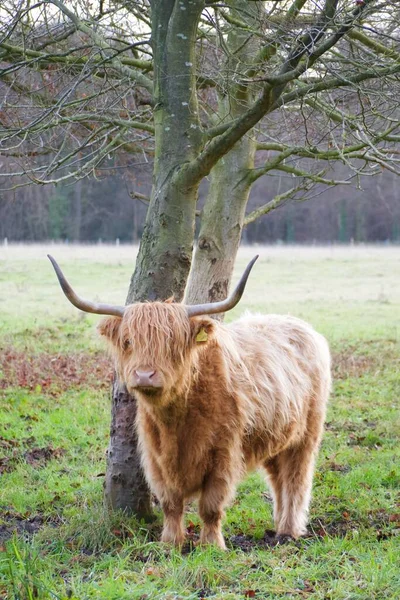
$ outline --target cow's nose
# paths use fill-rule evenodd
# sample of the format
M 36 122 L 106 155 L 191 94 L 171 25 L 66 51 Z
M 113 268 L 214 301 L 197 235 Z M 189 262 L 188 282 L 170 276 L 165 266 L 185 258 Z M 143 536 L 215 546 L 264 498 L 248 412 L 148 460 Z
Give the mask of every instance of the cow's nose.
M 141 386 L 145 387 L 148 386 L 153 386 L 154 384 L 153 380 L 152 379 L 155 374 L 155 370 L 136 370 L 135 373 L 136 381 L 136 385 L 140 387 Z

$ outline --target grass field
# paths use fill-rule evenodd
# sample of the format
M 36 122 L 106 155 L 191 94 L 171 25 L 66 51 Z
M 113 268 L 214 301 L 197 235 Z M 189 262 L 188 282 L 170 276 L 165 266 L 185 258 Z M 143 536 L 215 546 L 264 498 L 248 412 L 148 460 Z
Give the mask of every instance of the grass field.
M 150 526 L 118 514 L 108 514 L 103 506 L 102 487 L 108 438 L 110 365 L 95 329 L 98 317 L 80 314 L 64 299 L 46 256 L 49 251 L 59 261 L 71 283 L 82 296 L 120 304 L 124 302 L 136 251 L 127 246 L 1 246 L 0 250 L 0 599 L 154 599 L 247 598 L 331 600 L 400 599 L 400 453 L 399 449 L 400 343 L 400 247 L 273 247 L 241 249 L 236 277 L 251 256 L 260 253 L 241 303 L 228 318 L 235 318 L 245 309 L 263 312 L 290 313 L 310 321 L 330 342 L 334 358 L 334 388 L 316 473 L 308 534 L 303 540 L 273 547 L 264 532 L 272 527 L 271 500 L 261 475 L 255 474 L 242 483 L 223 525 L 229 551 L 198 547 L 184 554 L 157 543 L 162 515 Z M 190 534 L 196 534 L 200 528 L 195 506 L 189 506 L 186 523 Z

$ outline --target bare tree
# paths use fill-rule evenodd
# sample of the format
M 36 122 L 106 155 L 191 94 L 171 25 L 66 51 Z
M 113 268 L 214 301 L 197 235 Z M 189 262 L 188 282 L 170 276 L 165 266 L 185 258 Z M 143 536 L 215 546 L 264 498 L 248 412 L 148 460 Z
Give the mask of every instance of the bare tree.
M 130 302 L 184 295 L 192 260 L 198 188 L 203 178 L 210 176 L 209 193 L 201 216 L 200 233 L 186 296 L 187 302 L 214 300 L 223 296 L 228 288 L 243 226 L 290 199 L 301 199 L 318 194 L 328 186 L 356 182 L 361 174 L 372 175 L 385 169 L 398 173 L 399 110 L 398 105 L 400 64 L 399 41 L 400 9 L 396 0 L 303 0 L 249 1 L 161 0 L 72 2 L 57 0 L 5 0 L 1 6 L 3 27 L 0 38 L 1 82 L 1 152 L 14 161 L 13 171 L 0 174 L 5 188 L 14 189 L 32 182 L 42 184 L 78 179 L 105 166 L 111 155 L 117 155 L 116 166 L 131 169 L 132 156 L 141 160 L 154 159 L 153 186 L 139 254 L 126 301 Z M 150 501 L 138 461 L 134 430 L 135 404 L 116 381 L 105 493 L 111 504 L 143 514 L 150 513 Z M 246 215 L 246 205 L 251 185 L 262 177 L 275 175 L 284 178 L 283 190 L 268 203 Z M 328 171 L 331 160 L 346 164 L 348 174 L 343 181 L 334 180 Z

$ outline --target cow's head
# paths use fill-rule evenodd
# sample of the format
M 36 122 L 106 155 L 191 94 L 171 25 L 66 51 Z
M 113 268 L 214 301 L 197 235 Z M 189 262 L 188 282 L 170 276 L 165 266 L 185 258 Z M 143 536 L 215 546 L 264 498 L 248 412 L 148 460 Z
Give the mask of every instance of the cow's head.
M 99 324 L 100 333 L 110 342 L 118 375 L 131 394 L 135 393 L 148 401 L 164 404 L 177 393 L 183 391 L 189 380 L 192 369 L 196 367 L 196 359 L 198 352 L 213 336 L 215 321 L 206 316 L 228 311 L 238 303 L 242 295 L 251 269 L 258 256 L 250 262 L 232 294 L 225 300 L 213 303 L 189 306 L 171 301 L 138 303 L 125 306 L 116 306 L 89 302 L 77 296 L 67 281 L 55 260 L 49 256 L 63 291 L 72 304 L 86 312 L 107 315 Z

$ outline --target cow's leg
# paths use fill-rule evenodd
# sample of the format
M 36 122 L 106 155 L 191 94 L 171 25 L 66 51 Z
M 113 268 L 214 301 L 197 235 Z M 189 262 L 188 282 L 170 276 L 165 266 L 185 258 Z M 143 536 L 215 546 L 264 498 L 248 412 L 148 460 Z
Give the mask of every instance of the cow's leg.
M 305 533 L 308 516 L 308 510 L 310 501 L 315 458 L 318 445 L 308 442 L 298 446 L 285 450 L 276 457 L 277 467 L 277 479 L 279 483 L 280 499 L 279 507 L 276 512 L 276 529 L 278 535 L 289 535 L 296 538 Z
M 200 535 L 200 544 L 214 544 L 223 549 L 227 549 L 226 548 L 222 532 L 222 519 L 224 515 L 224 508 L 228 502 L 230 496 L 228 483 L 216 475 L 210 478 L 203 490 L 199 502 L 199 512 L 200 516 L 203 521 L 203 526 Z
M 157 463 L 151 453 L 145 457 L 145 467 L 147 472 L 147 476 L 151 483 L 151 488 L 156 494 L 160 502 L 164 517 L 163 529 L 161 539 L 162 542 L 171 543 L 177 545 L 184 543 L 185 533 L 183 523 L 183 514 L 184 502 L 182 497 L 173 492 L 168 490 L 167 484 Z
M 269 486 L 273 499 L 273 515 L 275 527 L 277 529 L 279 524 L 283 508 L 282 499 L 282 484 L 280 476 L 278 459 L 279 458 L 275 457 L 264 462 L 264 467 L 267 472 Z
M 199 501 L 199 513 L 203 523 L 203 527 L 200 534 L 200 543 L 205 544 L 214 544 L 222 549 L 226 549 L 221 527 L 224 514 L 224 509 L 230 501 L 234 493 L 235 489 L 236 481 L 241 470 L 241 464 L 233 464 L 221 453 L 220 457 L 215 457 L 214 467 L 213 471 L 209 474 L 203 485 Z M 235 456 L 241 456 L 238 452 Z
M 183 544 L 185 537 L 185 533 L 183 523 L 183 512 L 184 506 L 183 497 L 170 496 L 161 500 L 161 505 L 164 515 L 164 521 L 161 539 L 162 542 L 171 543 L 175 545 L 179 545 Z

